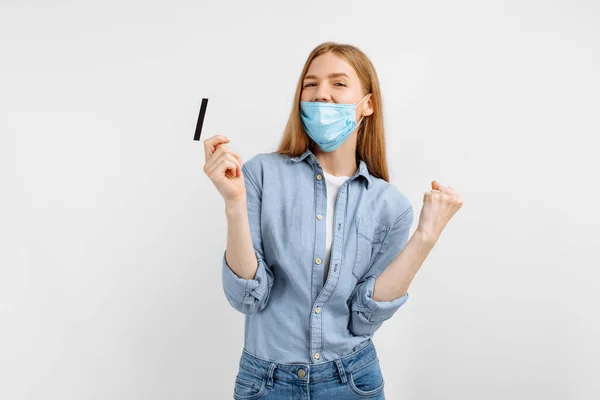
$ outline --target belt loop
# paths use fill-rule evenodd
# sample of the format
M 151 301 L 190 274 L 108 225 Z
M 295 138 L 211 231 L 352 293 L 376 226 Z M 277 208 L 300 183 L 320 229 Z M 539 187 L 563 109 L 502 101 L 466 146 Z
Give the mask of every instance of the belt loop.
M 273 364 L 272 362 L 269 369 L 268 376 L 266 386 L 269 389 L 273 387 L 273 383 L 274 381 L 273 377 L 275 368 L 277 367 L 277 363 L 273 362 Z
M 335 359 L 335 360 L 338 370 L 341 380 L 342 384 L 346 384 L 347 382 L 347 378 L 341 359 L 337 358 L 339 359 Z

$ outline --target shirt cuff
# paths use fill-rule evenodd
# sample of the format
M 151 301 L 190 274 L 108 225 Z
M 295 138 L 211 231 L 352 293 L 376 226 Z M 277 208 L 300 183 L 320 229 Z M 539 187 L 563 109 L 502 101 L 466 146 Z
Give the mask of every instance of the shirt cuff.
M 255 252 L 258 262 L 258 266 L 255 277 L 252 279 L 243 279 L 236 275 L 226 262 L 226 250 L 223 254 L 223 277 L 224 289 L 228 295 L 244 304 L 253 305 L 257 300 L 261 300 L 265 294 L 268 288 L 268 280 L 264 262 L 255 250 Z
M 356 301 L 352 310 L 362 312 L 367 321 L 375 323 L 384 321 L 388 319 L 407 301 L 409 296 L 407 292 L 402 296 L 391 301 L 374 301 L 372 297 L 375 285 L 376 277 L 370 277 L 367 281 L 363 283 L 357 294 Z

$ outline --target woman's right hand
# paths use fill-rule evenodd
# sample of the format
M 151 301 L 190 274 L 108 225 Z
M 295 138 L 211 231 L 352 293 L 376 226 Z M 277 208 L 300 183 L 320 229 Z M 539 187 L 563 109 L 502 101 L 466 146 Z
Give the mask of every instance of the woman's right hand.
M 222 135 L 216 135 L 205 140 L 204 139 L 205 159 L 204 171 L 211 180 L 225 201 L 226 205 L 232 205 L 243 204 L 246 200 L 246 192 L 244 178 L 242 171 L 242 164 L 240 156 L 227 147 L 226 143 L 230 142 L 230 139 Z

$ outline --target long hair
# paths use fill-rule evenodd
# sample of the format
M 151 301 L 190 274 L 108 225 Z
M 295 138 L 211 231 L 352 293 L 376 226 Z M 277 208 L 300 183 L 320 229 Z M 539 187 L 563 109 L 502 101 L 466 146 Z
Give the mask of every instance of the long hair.
M 325 53 L 332 52 L 344 59 L 355 70 L 362 85 L 365 93 L 372 93 L 371 97 L 373 104 L 374 112 L 368 116 L 364 116 L 357 133 L 356 159 L 362 159 L 366 164 L 370 174 L 389 182 L 389 175 L 386 157 L 382 103 L 379 81 L 374 67 L 368 57 L 359 49 L 351 45 L 332 42 L 325 42 L 316 47 L 308 56 L 297 84 L 292 109 L 281 140 L 275 152 L 292 157 L 300 156 L 308 149 L 314 152 L 317 145 L 304 130 L 300 117 L 300 100 L 302 89 L 303 79 L 313 59 Z

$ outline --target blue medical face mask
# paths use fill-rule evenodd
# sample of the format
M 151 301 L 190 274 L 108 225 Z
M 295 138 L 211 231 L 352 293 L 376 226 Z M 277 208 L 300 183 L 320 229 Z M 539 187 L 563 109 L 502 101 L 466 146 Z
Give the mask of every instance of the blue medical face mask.
M 347 104 L 316 102 L 300 101 L 300 114 L 303 126 L 308 135 L 316 142 L 323 151 L 330 152 L 338 148 L 358 126 L 364 117 L 357 124 L 355 120 L 355 108 L 370 94 L 369 92 L 358 104 Z

